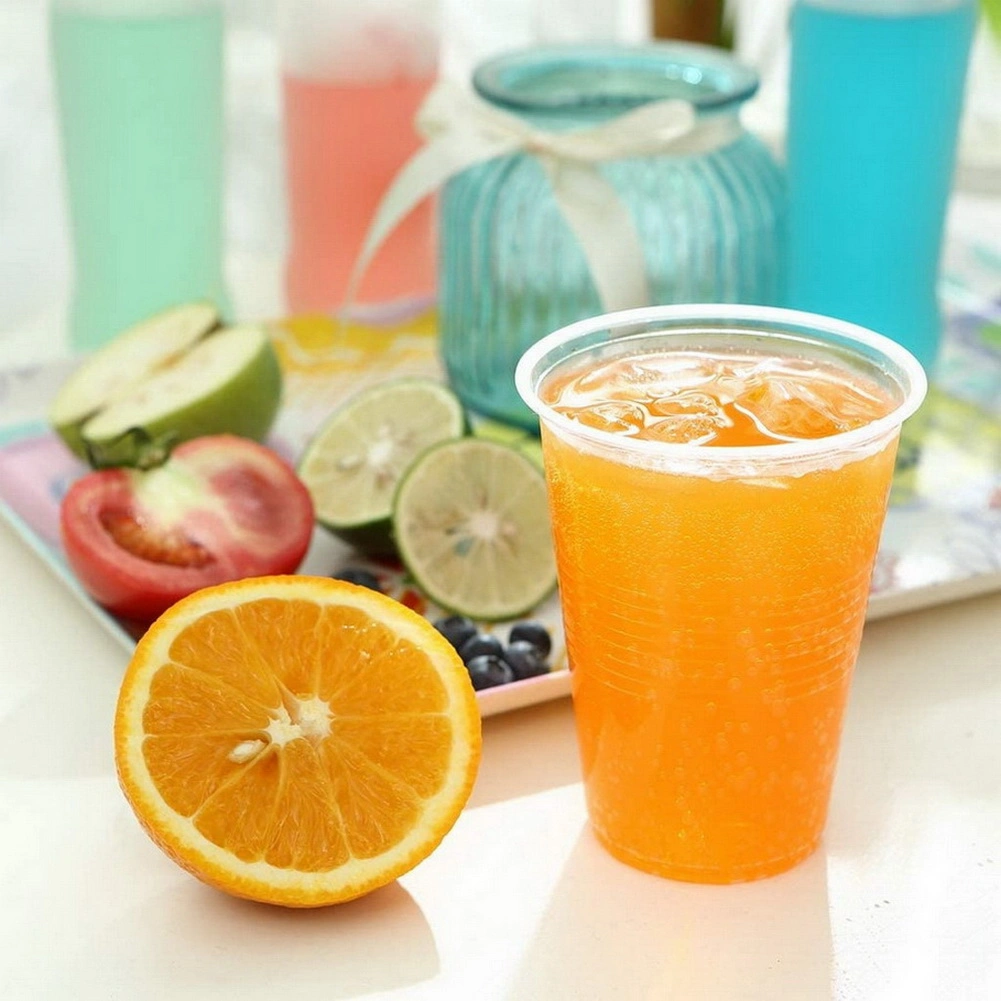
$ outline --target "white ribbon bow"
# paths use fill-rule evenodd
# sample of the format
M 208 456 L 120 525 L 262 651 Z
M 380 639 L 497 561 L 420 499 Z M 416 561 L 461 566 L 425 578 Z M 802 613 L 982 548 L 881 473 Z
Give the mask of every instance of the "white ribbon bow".
M 541 131 L 519 118 L 448 82 L 441 82 L 431 91 L 417 115 L 416 125 L 428 142 L 402 167 L 381 202 L 369 228 L 349 286 L 349 303 L 362 276 L 383 241 L 418 202 L 441 187 L 448 178 L 473 165 L 520 151 L 536 155 L 550 182 L 557 203 L 581 247 L 605 310 L 612 310 L 650 303 L 643 250 L 629 211 L 596 165 L 604 161 L 669 154 L 688 155 L 707 152 L 732 142 L 741 131 L 736 115 L 716 115 L 700 121 L 691 103 L 677 98 L 652 102 L 592 128 L 560 133 Z

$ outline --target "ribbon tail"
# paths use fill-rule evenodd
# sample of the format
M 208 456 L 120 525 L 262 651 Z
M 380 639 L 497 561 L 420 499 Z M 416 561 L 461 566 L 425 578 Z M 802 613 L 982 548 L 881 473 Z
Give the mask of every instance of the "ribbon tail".
M 541 159 L 560 209 L 580 244 L 605 311 L 611 311 L 649 304 L 650 299 L 645 260 L 640 239 L 629 211 L 611 184 L 590 164 L 542 156 Z
M 348 284 L 344 308 L 348 310 L 354 301 L 360 282 L 376 253 L 388 236 L 420 201 L 434 192 L 447 178 L 449 174 L 437 151 L 435 142 L 421 148 L 401 169 L 382 198 L 366 233 L 360 253 L 354 264 Z
M 518 146 L 518 139 L 488 139 L 471 133 L 457 134 L 450 133 L 425 145 L 402 167 L 385 193 L 368 228 L 361 250 L 352 270 L 346 294 L 345 309 L 350 309 L 364 274 L 379 248 L 396 227 L 418 203 L 435 192 L 453 175 L 473 165 L 510 152 Z

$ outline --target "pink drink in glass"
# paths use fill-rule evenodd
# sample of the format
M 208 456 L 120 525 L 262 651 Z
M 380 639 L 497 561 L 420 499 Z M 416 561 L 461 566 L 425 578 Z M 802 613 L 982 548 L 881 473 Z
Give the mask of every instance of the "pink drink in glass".
M 313 79 L 286 72 L 283 81 L 290 214 L 291 248 L 286 277 L 287 302 L 292 312 L 329 312 L 343 306 L 350 275 L 375 210 L 395 174 L 421 144 L 412 121 L 433 80 L 432 75 L 415 78 L 400 76 L 384 81 L 349 83 L 338 80 Z M 364 276 L 356 297 L 358 304 L 431 297 L 435 289 L 435 266 L 432 233 L 432 205 L 429 199 L 417 207 L 386 240 Z

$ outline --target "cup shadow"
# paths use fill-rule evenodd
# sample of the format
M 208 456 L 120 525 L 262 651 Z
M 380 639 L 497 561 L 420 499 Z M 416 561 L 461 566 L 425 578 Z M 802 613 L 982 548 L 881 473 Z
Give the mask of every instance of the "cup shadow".
M 827 864 L 824 848 L 792 871 L 760 882 L 728 886 L 705 886 L 669 881 L 631 869 L 609 856 L 585 826 L 570 855 L 509 996 L 514 1001 L 527 998 L 558 998 L 576 1001 L 605 1001 L 609 999 L 683 998 L 687 1001 L 737 1001 L 744 998 L 794 998 L 798 1001 L 821 1001 L 832 996 L 832 943 L 828 911 Z

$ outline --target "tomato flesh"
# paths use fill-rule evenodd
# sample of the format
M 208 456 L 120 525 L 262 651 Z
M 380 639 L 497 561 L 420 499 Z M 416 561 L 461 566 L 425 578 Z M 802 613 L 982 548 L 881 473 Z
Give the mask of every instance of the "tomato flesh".
M 164 532 L 142 522 L 133 511 L 111 510 L 99 514 L 101 525 L 118 546 L 140 559 L 172 566 L 201 568 L 213 562 L 213 556 L 206 547 L 175 530 Z
M 67 560 L 89 595 L 116 615 L 142 622 L 151 622 L 177 600 L 203 587 L 244 577 L 295 572 L 308 549 L 314 521 L 313 504 L 307 490 L 286 461 L 262 445 L 229 434 L 194 439 L 178 447 L 164 465 L 148 472 L 113 468 L 87 474 L 73 484 L 61 504 L 61 532 Z

